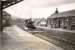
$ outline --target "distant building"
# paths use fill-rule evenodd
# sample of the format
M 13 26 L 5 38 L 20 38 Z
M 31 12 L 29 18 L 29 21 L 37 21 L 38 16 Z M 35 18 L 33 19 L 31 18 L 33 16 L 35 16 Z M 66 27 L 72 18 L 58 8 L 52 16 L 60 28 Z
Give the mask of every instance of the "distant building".
M 57 8 L 56 9 L 55 13 L 54 13 L 50 16 L 47 18 L 47 27 L 56 28 L 60 28 L 72 30 L 75 30 L 75 10 L 72 10 L 63 12 L 59 12 Z
M 2 20 L 1 18 L 2 22 L 2 26 L 4 27 L 12 25 L 11 24 L 11 19 L 12 21 L 11 16 L 11 15 L 5 11 L 3 11 Z
M 38 19 L 36 23 L 37 26 L 44 26 L 45 28 L 47 20 L 44 18 L 40 18 L 42 19 Z

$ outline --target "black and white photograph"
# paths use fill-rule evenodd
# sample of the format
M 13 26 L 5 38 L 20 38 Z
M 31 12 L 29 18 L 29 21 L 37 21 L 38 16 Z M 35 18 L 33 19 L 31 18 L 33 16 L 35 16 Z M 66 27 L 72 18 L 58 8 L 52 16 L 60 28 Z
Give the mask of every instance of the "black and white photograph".
M 75 0 L 0 0 L 0 50 L 75 50 Z

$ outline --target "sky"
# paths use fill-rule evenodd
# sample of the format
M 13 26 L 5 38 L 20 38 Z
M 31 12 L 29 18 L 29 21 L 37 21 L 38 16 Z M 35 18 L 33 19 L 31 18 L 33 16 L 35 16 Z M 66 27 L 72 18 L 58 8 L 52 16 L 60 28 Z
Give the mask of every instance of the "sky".
M 50 16 L 51 14 L 55 12 L 56 8 L 58 8 L 59 12 L 67 11 L 75 9 L 75 5 L 74 7 L 75 3 L 75 0 L 25 0 L 19 3 L 9 7 L 4 10 L 6 11 L 10 14 L 15 17 L 22 18 L 46 18 Z

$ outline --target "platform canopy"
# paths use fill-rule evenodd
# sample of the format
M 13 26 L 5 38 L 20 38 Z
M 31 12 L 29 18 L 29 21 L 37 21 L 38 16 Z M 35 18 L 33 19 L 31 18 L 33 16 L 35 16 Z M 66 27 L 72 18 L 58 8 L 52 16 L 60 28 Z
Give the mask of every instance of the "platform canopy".
M 8 7 L 16 4 L 24 0 L 2 0 L 3 9 L 4 9 Z

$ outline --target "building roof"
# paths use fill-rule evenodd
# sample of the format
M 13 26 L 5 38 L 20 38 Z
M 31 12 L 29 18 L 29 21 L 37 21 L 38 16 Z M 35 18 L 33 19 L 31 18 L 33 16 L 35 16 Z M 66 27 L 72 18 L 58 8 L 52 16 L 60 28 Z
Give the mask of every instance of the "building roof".
M 6 15 L 12 16 L 8 13 L 9 12 L 4 11 L 3 12 L 4 17 Z
M 2 2 L 3 8 L 3 9 L 15 4 L 16 4 L 20 2 L 24 0 L 6 0 Z
M 54 13 L 50 16 L 48 17 L 50 18 L 54 18 L 65 17 L 71 16 L 75 16 L 75 10 L 72 10 L 63 12 L 55 13 Z

